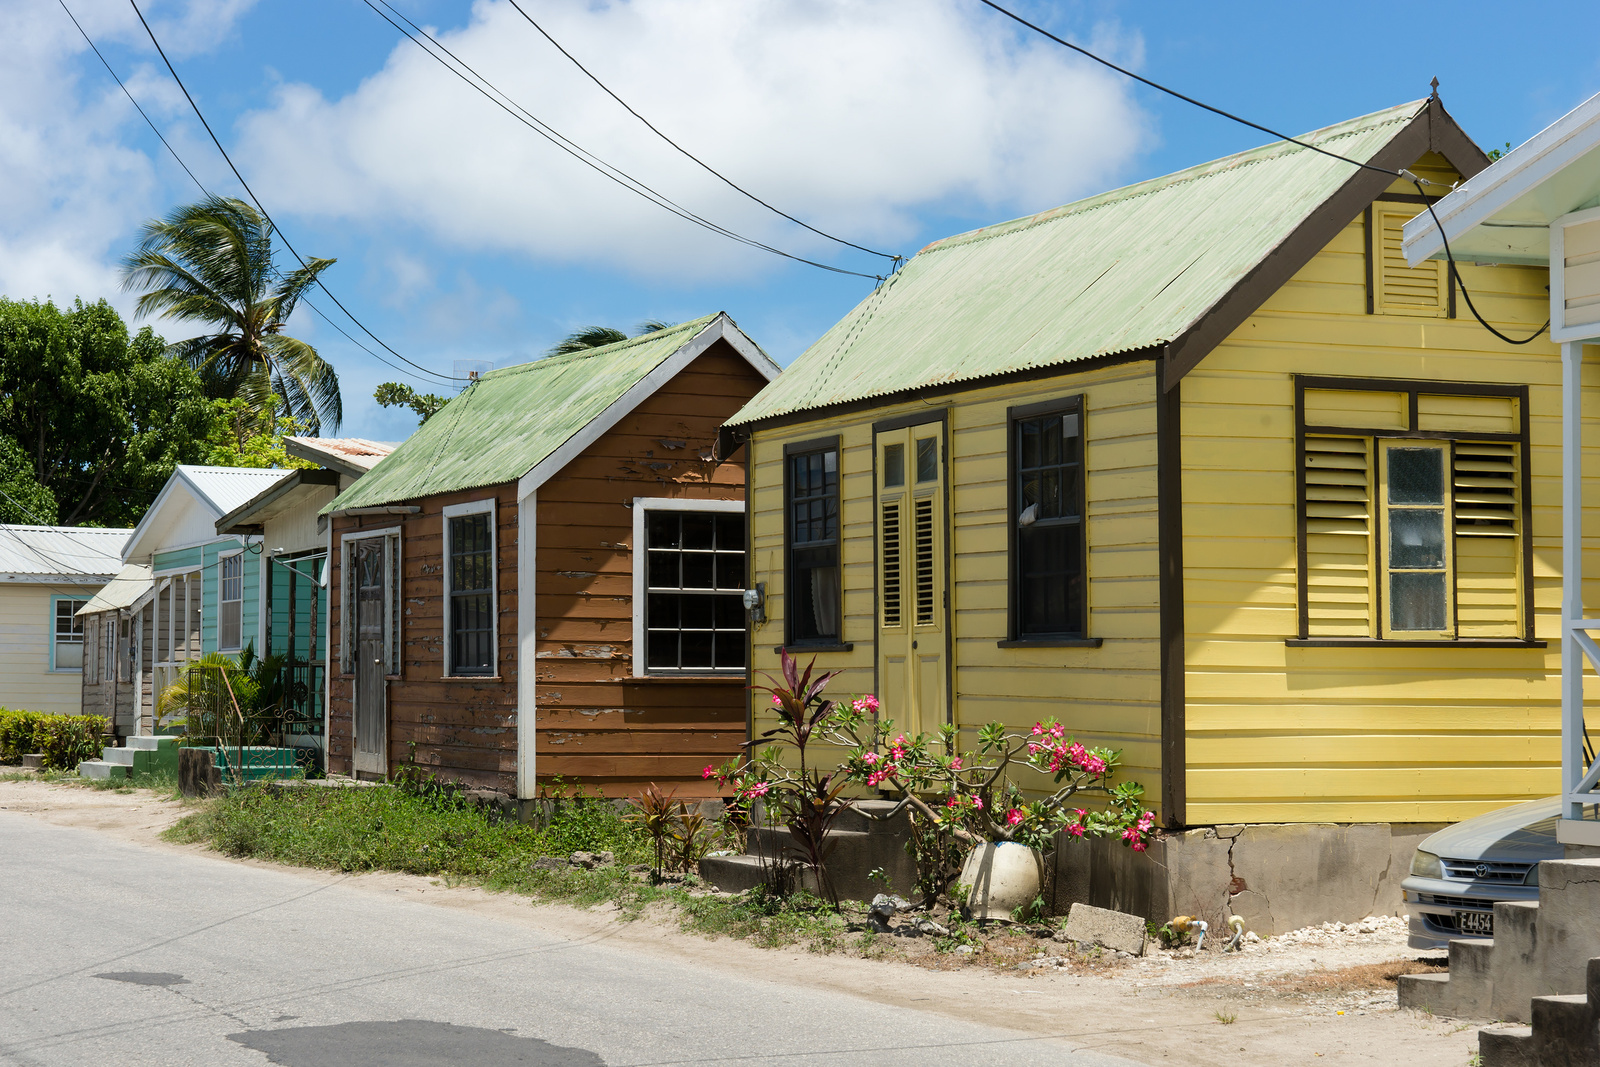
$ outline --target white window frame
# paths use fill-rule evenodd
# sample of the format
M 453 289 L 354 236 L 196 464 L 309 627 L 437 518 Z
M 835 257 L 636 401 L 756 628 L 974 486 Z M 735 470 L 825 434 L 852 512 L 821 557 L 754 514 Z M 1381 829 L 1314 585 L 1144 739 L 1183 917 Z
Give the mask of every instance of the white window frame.
M 218 652 L 237 652 L 242 650 L 245 644 L 243 627 L 245 592 L 244 588 L 245 562 L 243 548 L 219 552 L 216 559 L 217 575 L 217 631 L 216 638 Z M 223 645 L 223 605 L 235 603 L 239 605 L 239 628 L 238 643 L 231 646 Z M 237 600 L 228 600 L 224 598 L 224 561 L 239 557 L 239 596 Z
M 633 623 L 632 676 L 638 678 L 684 677 L 697 678 L 736 677 L 748 671 L 749 651 L 747 646 L 747 665 L 736 674 L 730 670 L 709 670 L 701 672 L 674 671 L 650 672 L 646 664 L 646 622 L 648 559 L 646 516 L 649 511 L 745 513 L 747 503 L 741 500 L 634 497 L 632 504 L 633 516 L 632 566 L 633 576 L 632 617 Z M 746 585 L 751 573 L 748 524 L 746 538 Z
M 441 564 L 443 599 L 441 615 L 443 626 L 444 677 L 477 679 L 498 678 L 500 674 L 499 614 L 497 497 L 444 506 L 441 517 L 443 554 Z M 451 607 L 451 518 L 487 513 L 489 519 L 491 624 L 491 665 L 489 674 L 457 674 L 453 656 L 454 647 L 452 630 Z
M 58 667 L 56 661 L 56 652 L 59 641 L 57 627 L 59 604 L 63 602 L 73 602 L 76 606 L 73 610 L 73 618 L 81 620 L 84 618 L 76 613 L 91 599 L 89 595 L 77 596 L 66 594 L 53 594 L 50 599 L 50 613 L 48 627 L 48 655 L 49 671 L 53 673 L 70 673 L 83 674 L 84 666 L 81 662 L 79 667 Z M 79 644 L 85 648 L 82 654 L 84 662 L 88 660 L 86 642 L 82 639 L 87 635 L 80 632 Z

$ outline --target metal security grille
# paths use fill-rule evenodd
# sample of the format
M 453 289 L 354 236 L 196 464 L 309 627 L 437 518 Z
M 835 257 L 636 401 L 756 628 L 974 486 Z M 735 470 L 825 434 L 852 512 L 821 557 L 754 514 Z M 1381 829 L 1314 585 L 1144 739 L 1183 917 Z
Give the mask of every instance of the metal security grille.
M 934 589 L 934 545 L 933 500 L 926 498 L 915 500 L 914 509 L 914 541 L 916 600 L 916 624 L 921 625 L 931 625 L 934 621 L 935 594 Z
M 746 622 L 742 599 L 746 576 L 744 517 L 741 513 L 652 510 L 646 516 L 647 555 L 645 665 L 649 674 L 742 672 L 746 664 Z
M 493 674 L 492 553 L 490 516 L 487 512 L 450 518 L 450 610 L 451 674 Z
M 888 627 L 899 627 L 902 622 L 901 553 L 901 507 L 899 502 L 887 502 L 882 505 L 882 583 L 883 587 L 882 602 L 883 626 Z

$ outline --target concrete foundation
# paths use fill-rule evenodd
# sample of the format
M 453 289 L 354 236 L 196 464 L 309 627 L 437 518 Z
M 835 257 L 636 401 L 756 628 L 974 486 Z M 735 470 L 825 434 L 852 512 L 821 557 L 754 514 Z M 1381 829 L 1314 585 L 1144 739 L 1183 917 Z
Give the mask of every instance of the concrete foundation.
M 1181 914 L 1207 920 L 1213 930 L 1225 928 L 1228 915 L 1241 915 L 1248 929 L 1264 937 L 1328 921 L 1352 922 L 1371 915 L 1403 915 L 1401 885 L 1418 844 L 1444 824 L 1249 824 L 1195 829 L 1162 837 L 1144 854 L 1132 852 L 1117 839 L 1074 839 L 1063 836 L 1057 848 L 1052 910 L 1059 915 L 1076 902 L 1131 913 L 1159 923 Z

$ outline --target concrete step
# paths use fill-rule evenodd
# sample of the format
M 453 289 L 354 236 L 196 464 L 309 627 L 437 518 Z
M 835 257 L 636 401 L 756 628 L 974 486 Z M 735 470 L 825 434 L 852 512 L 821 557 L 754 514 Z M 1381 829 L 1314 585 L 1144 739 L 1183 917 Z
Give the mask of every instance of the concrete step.
M 1457 939 L 1449 942 L 1449 972 L 1445 974 L 1402 975 L 1399 980 L 1399 1007 L 1426 1011 L 1437 1016 L 1463 1018 L 1493 1018 L 1490 1008 L 1493 990 L 1490 974 L 1495 942 L 1491 940 L 1473 940 Z
M 730 856 L 706 856 L 699 861 L 698 870 L 701 877 L 721 891 L 733 893 L 743 892 L 767 883 L 768 869 L 758 857 L 748 854 L 738 854 Z M 814 880 L 806 873 L 801 876 L 801 885 L 816 893 L 817 888 Z
M 1539 1067 L 1535 1051 L 1532 1027 L 1520 1026 L 1503 1029 L 1479 1031 L 1479 1054 L 1482 1067 Z
M 1536 997 L 1532 999 L 1532 1029 L 1536 1063 L 1541 1067 L 1593 1067 L 1600 1064 L 1600 1043 L 1597 1039 L 1595 1016 L 1587 994 Z
M 1542 987 L 1532 991 L 1533 995 L 1578 993 L 1586 990 L 1586 977 L 1590 959 L 1600 957 L 1600 904 L 1600 859 L 1545 860 L 1539 867 L 1540 897 L 1537 938 Z
M 127 776 L 127 766 L 97 760 L 81 761 L 77 769 L 80 777 L 93 780 L 108 780 L 114 778 L 123 778 Z
M 1492 992 L 1489 1017 L 1509 1022 L 1526 1023 L 1530 1021 L 1530 1001 L 1533 996 L 1559 991 L 1542 987 L 1540 979 L 1542 965 L 1539 954 L 1540 906 L 1537 901 L 1497 902 L 1494 906 L 1495 949 L 1490 965 Z
M 153 752 L 176 747 L 178 739 L 177 737 L 158 735 L 135 735 L 126 739 L 126 748 Z
M 124 767 L 130 768 L 134 766 L 135 759 L 134 750 L 129 748 L 121 748 L 107 747 L 102 750 L 102 759 L 105 763 L 118 765 Z

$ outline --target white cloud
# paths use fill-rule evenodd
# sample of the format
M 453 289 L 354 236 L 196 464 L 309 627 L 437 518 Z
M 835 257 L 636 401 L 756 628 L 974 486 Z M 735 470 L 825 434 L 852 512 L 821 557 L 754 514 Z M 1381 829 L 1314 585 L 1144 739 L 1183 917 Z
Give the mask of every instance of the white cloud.
M 563 45 L 669 135 L 763 198 L 829 231 L 894 252 L 917 231 L 916 212 L 932 209 L 1001 214 L 1038 210 L 1102 188 L 1150 141 L 1149 122 L 1119 77 L 1043 40 L 1018 38 L 1001 21 L 957 0 L 778 0 L 753 5 L 745 0 L 622 0 L 554 5 L 523 3 Z M 619 266 L 650 276 L 686 279 L 739 276 L 771 260 L 673 218 L 556 151 L 401 38 L 382 69 L 339 100 L 303 83 L 280 86 L 273 107 L 240 120 L 239 157 L 273 209 L 361 221 L 375 228 L 414 224 L 454 248 L 517 252 L 536 259 Z M 434 35 L 528 109 L 590 150 L 720 224 L 806 255 L 834 257 L 837 249 L 752 205 L 672 151 L 604 95 L 503 2 L 478 0 L 467 27 Z M 1112 30 L 1095 35 L 1125 57 L 1139 49 Z
M 6 27 L 7 61 L 0 64 L 0 231 L 0 294 L 19 299 L 52 297 L 60 304 L 80 295 L 86 299 L 109 298 L 127 315 L 134 300 L 120 292 L 115 263 L 140 222 L 163 207 L 162 183 L 153 160 L 129 142 L 144 131 L 143 121 L 97 60 L 59 5 L 8 0 L 0 3 L 0 24 Z M 214 46 L 254 0 L 191 0 L 181 4 L 156 4 L 146 13 L 174 57 Z M 113 41 L 150 48 L 129 6 L 105 0 L 72 3 L 73 13 L 102 48 Z M 146 69 L 120 71 L 153 116 L 171 111 L 176 90 L 153 92 L 162 82 Z

